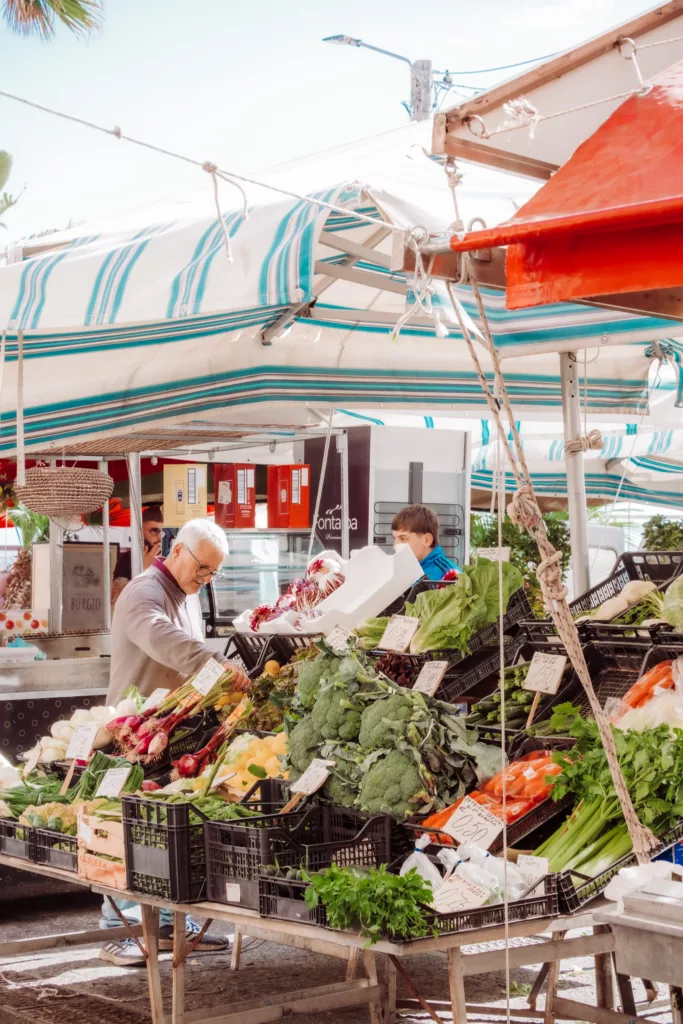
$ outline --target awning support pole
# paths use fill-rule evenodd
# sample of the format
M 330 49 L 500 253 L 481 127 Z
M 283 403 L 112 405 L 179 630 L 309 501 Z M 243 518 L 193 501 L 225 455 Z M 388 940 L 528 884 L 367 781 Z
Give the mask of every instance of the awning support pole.
M 49 621 L 49 629 L 51 633 L 61 633 L 63 620 L 63 530 L 50 518 L 49 527 L 50 596 Z
M 573 592 L 575 597 L 585 593 L 590 587 L 588 540 L 587 533 L 586 498 L 583 453 L 566 458 L 567 496 L 571 545 L 571 562 L 573 582 Z M 576 357 L 574 353 L 560 353 L 560 367 L 563 413 L 564 441 L 575 440 L 581 436 L 580 391 L 577 370 Z
M 348 436 L 345 432 L 336 437 L 337 447 L 340 458 L 341 484 L 341 555 L 344 560 L 348 560 L 350 556 L 349 550 L 350 546 L 349 527 L 349 491 L 348 458 Z
M 127 457 L 129 480 L 131 535 L 131 574 L 133 578 L 143 572 L 142 526 L 141 470 L 139 453 L 131 453 Z
M 103 591 L 104 613 L 104 628 L 108 631 L 111 627 L 111 597 L 112 569 L 110 561 L 109 540 L 109 501 L 107 500 L 102 508 L 103 554 Z M 106 461 L 99 461 L 98 467 L 101 472 L 108 473 L 108 465 Z

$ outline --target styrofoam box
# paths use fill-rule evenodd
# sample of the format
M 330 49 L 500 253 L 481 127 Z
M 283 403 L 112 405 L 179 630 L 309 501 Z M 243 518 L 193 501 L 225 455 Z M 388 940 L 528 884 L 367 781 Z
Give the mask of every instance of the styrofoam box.
M 368 546 L 355 553 L 348 562 L 341 562 L 345 583 L 317 606 L 323 614 L 309 620 L 299 620 L 298 630 L 290 620 L 290 613 L 263 624 L 260 633 L 291 634 L 329 633 L 337 625 L 352 629 L 368 618 L 377 616 L 410 587 L 423 575 L 420 564 L 409 547 L 405 545 L 397 550 L 395 554 L 388 554 L 376 546 Z M 235 629 L 240 632 L 249 632 L 249 613 L 245 612 L 234 620 Z
M 0 664 L 23 663 L 35 661 L 37 651 L 34 647 L 20 648 L 5 647 L 0 649 Z

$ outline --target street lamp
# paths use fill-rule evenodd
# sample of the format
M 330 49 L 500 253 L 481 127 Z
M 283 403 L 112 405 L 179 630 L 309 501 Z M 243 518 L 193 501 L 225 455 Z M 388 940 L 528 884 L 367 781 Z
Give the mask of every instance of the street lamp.
M 338 34 L 322 39 L 326 42 L 357 47 L 362 47 L 398 60 L 408 64 L 411 70 L 411 84 L 410 115 L 413 120 L 423 120 L 431 117 L 432 69 L 431 61 L 427 60 L 412 61 L 408 58 L 399 54 L 366 43 L 359 39 L 342 34 Z

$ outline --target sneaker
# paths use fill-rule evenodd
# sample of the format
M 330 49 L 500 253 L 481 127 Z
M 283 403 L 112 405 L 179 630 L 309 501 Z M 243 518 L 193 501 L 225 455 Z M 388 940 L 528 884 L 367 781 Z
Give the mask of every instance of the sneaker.
M 192 952 L 198 953 L 219 951 L 228 948 L 230 939 L 218 939 L 205 934 Z M 173 925 L 161 927 L 159 931 L 159 951 L 173 951 Z M 201 930 L 200 926 L 188 918 L 186 923 L 185 940 L 188 944 L 195 941 Z
M 100 949 L 99 958 L 120 967 L 131 966 L 139 966 L 145 964 L 145 958 L 142 954 L 138 945 L 133 939 L 125 939 L 120 941 L 112 941 L 106 944 Z

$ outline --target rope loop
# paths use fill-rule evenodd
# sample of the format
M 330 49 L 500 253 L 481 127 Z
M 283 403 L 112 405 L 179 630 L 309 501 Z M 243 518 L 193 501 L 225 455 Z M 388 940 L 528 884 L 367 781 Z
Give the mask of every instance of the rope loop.
M 568 594 L 567 588 L 562 581 L 561 552 L 555 551 L 538 563 L 536 573 L 544 591 L 544 595 L 553 601 L 562 601 Z
M 579 438 L 565 442 L 565 452 L 568 457 L 573 457 L 584 452 L 591 450 L 597 451 L 602 449 L 603 445 L 603 439 L 600 430 L 594 429 L 587 434 Z
M 476 138 L 489 139 L 491 136 L 481 116 L 477 114 L 467 115 L 464 121 L 470 131 Z M 479 125 L 479 131 L 474 130 L 474 124 Z
M 525 485 L 517 489 L 513 495 L 512 500 L 507 508 L 507 512 L 514 525 L 525 528 L 531 532 L 544 529 L 541 513 L 531 489 Z

